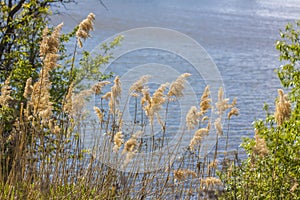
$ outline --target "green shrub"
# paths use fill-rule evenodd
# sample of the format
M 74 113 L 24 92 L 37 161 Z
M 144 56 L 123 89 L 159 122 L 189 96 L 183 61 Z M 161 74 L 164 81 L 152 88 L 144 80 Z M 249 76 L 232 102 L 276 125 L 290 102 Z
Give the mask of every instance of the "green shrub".
M 287 96 L 280 88 L 278 91 L 278 97 L 275 102 L 276 108 L 274 114 L 269 111 L 268 106 L 264 106 L 268 116 L 263 120 L 259 120 L 254 123 L 255 131 L 255 139 L 246 139 L 242 144 L 246 151 L 249 157 L 241 163 L 234 161 L 228 168 L 226 173 L 219 174 L 226 187 L 223 199 L 300 199 L 300 193 L 300 114 L 300 73 L 299 69 L 300 51 L 300 21 L 298 21 L 295 28 L 291 23 L 287 25 L 285 31 L 281 33 L 281 40 L 277 42 L 276 47 L 280 52 L 280 60 L 285 61 L 285 65 L 281 66 L 277 72 L 282 85 L 289 91 Z

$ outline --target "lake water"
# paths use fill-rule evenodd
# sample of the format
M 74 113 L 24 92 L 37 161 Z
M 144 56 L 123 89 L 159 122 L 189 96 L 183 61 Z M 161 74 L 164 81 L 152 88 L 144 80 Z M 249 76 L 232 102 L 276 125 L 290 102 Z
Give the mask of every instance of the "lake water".
M 69 31 L 91 12 L 96 14 L 95 30 L 92 34 L 92 38 L 85 43 L 85 50 L 92 50 L 105 39 L 121 32 L 135 28 L 148 27 L 157 27 L 166 28 L 178 31 L 196 40 L 208 53 L 218 68 L 223 79 L 226 95 L 230 98 L 237 97 L 240 115 L 231 121 L 230 142 L 230 149 L 237 149 L 243 137 L 253 137 L 252 123 L 255 119 L 264 118 L 263 105 L 266 101 L 272 106 L 280 84 L 274 71 L 281 64 L 278 60 L 279 55 L 275 47 L 275 41 L 279 39 L 279 29 L 284 29 L 287 22 L 293 22 L 300 18 L 300 4 L 298 0 L 179 0 L 103 0 L 108 9 L 104 8 L 98 0 L 83 0 L 75 4 L 67 5 L 67 10 L 60 8 L 61 14 L 53 17 L 53 24 L 63 21 L 65 25 L 63 31 Z M 109 68 L 117 74 L 124 74 L 129 67 L 154 62 L 172 66 L 175 69 L 179 68 L 184 72 L 188 64 L 178 56 L 165 52 L 149 50 L 133 52 L 118 59 Z M 199 97 L 204 87 L 204 81 L 199 79 L 199 86 L 196 92 Z M 162 77 L 166 75 L 162 73 Z

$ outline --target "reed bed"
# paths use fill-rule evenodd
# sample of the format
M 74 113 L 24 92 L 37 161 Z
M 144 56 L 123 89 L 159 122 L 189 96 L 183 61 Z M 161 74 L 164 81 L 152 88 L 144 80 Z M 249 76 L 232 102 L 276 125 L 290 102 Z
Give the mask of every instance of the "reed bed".
M 238 151 L 228 152 L 229 123 L 233 116 L 238 114 L 235 98 L 230 104 L 229 99 L 224 98 L 224 91 L 220 87 L 217 104 L 213 105 L 210 96 L 209 86 L 205 87 L 202 95 L 199 100 L 199 104 L 191 107 L 185 118 L 185 125 L 180 135 L 191 134 L 189 144 L 182 148 L 180 136 L 176 135 L 178 140 L 173 144 L 174 137 L 172 127 L 168 124 L 179 118 L 170 115 L 184 94 L 185 84 L 191 74 L 185 73 L 180 75 L 172 83 L 163 83 L 152 92 L 148 82 L 151 77 L 147 75 L 143 76 L 132 85 L 128 92 L 127 101 L 133 109 L 131 122 L 124 120 L 124 112 L 127 105 L 120 105 L 120 96 L 122 89 L 122 83 L 119 76 L 115 77 L 112 83 L 108 81 L 101 81 L 84 90 L 76 91 L 76 80 L 71 76 L 75 67 L 75 57 L 77 49 L 81 47 L 93 28 L 94 15 L 90 14 L 87 18 L 81 22 L 76 33 L 77 37 L 67 90 L 63 97 L 55 102 L 49 91 L 51 87 L 50 74 L 52 70 L 56 68 L 59 55 L 59 40 L 62 24 L 58 25 L 51 34 L 46 28 L 40 48 L 40 55 L 43 61 L 43 66 L 39 74 L 39 79 L 34 83 L 30 77 L 27 81 L 24 92 L 24 101 L 16 103 L 11 95 L 13 91 L 8 78 L 1 88 L 1 110 L 14 113 L 10 129 L 0 128 L 1 135 L 0 142 L 1 163 L 0 184 L 0 199 L 215 199 L 224 189 L 223 183 L 217 177 L 217 171 L 229 168 L 232 162 L 239 162 Z M 214 149 L 203 156 L 201 152 L 206 138 L 211 135 L 215 137 L 216 143 Z M 86 112 L 85 107 L 88 97 L 95 97 L 99 103 L 94 107 L 94 113 Z M 94 133 L 93 143 L 87 146 L 85 138 L 89 137 L 90 130 Z M 226 144 L 225 149 L 220 149 L 219 142 L 220 137 L 225 138 Z M 62 106 L 60 111 L 55 110 L 53 105 L 58 103 Z M 212 111 L 218 115 L 216 119 L 211 118 Z M 167 150 L 171 143 L 176 151 Z M 228 128 L 224 129 L 224 121 L 228 124 Z

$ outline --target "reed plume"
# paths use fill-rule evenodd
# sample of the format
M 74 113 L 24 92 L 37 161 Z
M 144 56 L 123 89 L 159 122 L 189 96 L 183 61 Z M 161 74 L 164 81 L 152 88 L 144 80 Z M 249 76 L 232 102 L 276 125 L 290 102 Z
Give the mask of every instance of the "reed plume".
M 158 113 L 158 112 L 161 108 L 161 107 L 166 101 L 166 95 L 164 93 L 168 85 L 168 83 L 163 83 L 165 84 L 161 84 L 159 88 L 153 93 L 153 96 L 151 100 L 152 101 L 152 105 L 154 112 Z
M 80 91 L 78 94 L 74 94 L 72 100 L 72 109 L 71 113 L 74 117 L 77 116 L 82 116 L 84 107 L 85 107 L 87 100 L 93 93 L 93 90 L 89 89 L 88 89 Z
M 215 127 L 217 131 L 218 136 L 219 135 L 223 135 L 223 131 L 221 122 L 221 118 L 220 117 L 216 119 L 214 123 Z
M 266 145 L 265 139 L 260 137 L 257 130 L 256 129 L 255 136 L 255 147 L 254 145 L 253 150 L 254 154 L 261 156 L 266 156 L 268 153 L 269 152 Z
M 131 94 L 131 95 L 136 96 L 139 94 L 141 94 L 143 89 L 144 89 L 145 85 L 148 81 L 151 76 L 147 75 L 143 75 L 145 76 L 140 77 L 140 79 L 131 85 L 130 89 L 129 90 L 134 93 Z
M 115 113 L 115 109 L 118 104 L 119 104 L 119 100 L 121 93 L 121 84 L 119 76 L 116 76 L 115 80 L 114 78 L 114 84 L 111 89 L 110 99 L 109 104 L 110 111 L 111 113 Z
M 37 82 L 33 85 L 32 89 L 31 100 L 30 104 L 32 104 L 34 109 L 33 113 L 35 117 L 36 116 L 40 116 L 42 120 L 42 123 L 47 122 L 52 114 L 53 104 L 50 100 L 50 91 L 51 86 L 50 77 L 50 71 L 54 69 L 56 66 L 58 55 L 57 53 L 59 48 L 59 37 L 63 24 L 61 23 L 56 27 L 50 36 L 48 36 L 48 30 L 47 28 L 44 30 L 42 42 L 41 41 L 40 55 L 43 59 L 43 66 L 39 74 L 39 78 Z
M 1 88 L 0 103 L 1 106 L 8 106 L 9 101 L 13 100 L 14 99 L 10 96 L 11 94 L 11 87 L 9 86 L 10 82 L 10 77 L 8 77 L 5 81 L 3 86 Z
M 151 104 L 151 97 L 149 92 L 149 88 L 144 88 L 142 91 L 143 97 L 142 95 L 141 102 L 142 107 L 143 106 L 147 103 L 147 104 Z
M 43 31 L 42 40 L 40 46 L 40 56 L 43 57 L 47 55 L 48 54 L 55 54 L 58 52 L 59 42 L 58 37 L 59 39 L 61 28 L 62 30 L 63 23 L 62 23 L 57 26 L 56 27 L 50 36 L 49 35 L 49 29 L 46 27 Z
M 196 178 L 197 176 L 196 172 L 193 171 L 189 169 L 177 169 L 179 170 L 174 170 L 174 178 L 175 182 L 179 181 L 183 181 L 187 179 L 189 177 Z
M 94 107 L 94 110 L 97 116 L 100 123 L 104 122 L 103 121 L 104 115 L 102 111 L 97 107 Z
M 228 103 L 229 99 L 228 98 L 224 99 L 224 93 L 223 88 L 219 88 L 218 95 L 218 100 L 216 104 L 217 112 L 220 116 L 229 108 L 230 108 L 231 105 Z
M 197 130 L 194 135 L 190 142 L 189 147 L 191 151 L 194 151 L 195 150 L 195 146 L 199 144 L 202 140 L 202 138 L 208 134 L 209 132 L 208 126 L 207 128 L 202 128 Z
M 231 108 L 230 112 L 228 114 L 228 119 L 232 119 L 231 118 L 233 115 L 238 116 L 239 114 L 239 109 L 235 107 Z
M 138 138 L 139 137 L 141 136 L 143 132 L 142 131 L 138 131 L 134 134 L 133 134 L 129 140 L 125 142 L 123 152 L 122 150 L 122 154 L 126 154 L 126 157 L 122 166 L 123 168 L 127 166 L 132 159 L 134 158 L 136 151 L 137 153 L 138 140 L 137 142 Z
M 27 79 L 23 95 L 27 100 L 28 97 L 29 99 L 31 95 L 33 90 L 32 83 L 32 78 L 31 77 Z
M 175 97 L 175 99 L 179 98 L 183 96 L 183 90 L 185 87 L 185 79 L 190 76 L 192 75 L 188 73 L 183 73 L 185 74 L 181 74 L 175 81 L 171 83 L 169 91 L 167 95 L 169 98 L 174 97 Z
M 92 89 L 96 95 L 97 95 L 101 94 L 102 90 L 102 88 L 111 83 L 108 81 L 102 81 L 100 82 L 99 82 L 96 84 L 92 86 Z
M 205 114 L 208 110 L 209 109 L 211 108 L 211 98 L 209 98 L 210 94 L 209 86 L 206 86 L 204 91 L 201 97 L 200 106 L 200 111 L 199 115 L 201 116 Z
M 152 99 L 149 92 L 149 88 L 144 88 L 142 91 L 143 97 L 142 95 L 141 101 L 141 105 L 142 105 L 146 115 L 149 118 L 150 124 L 153 124 L 154 116 L 154 110 L 152 108 Z
M 123 136 L 124 138 L 124 136 L 120 130 L 119 132 L 117 132 L 114 136 L 114 140 L 113 138 L 114 144 L 113 151 L 116 152 L 118 152 L 121 146 L 124 142 Z
M 164 93 L 168 85 L 168 83 L 163 83 L 165 84 L 161 84 L 159 88 L 154 92 L 152 97 L 151 97 L 148 89 L 146 88 L 145 87 L 142 91 L 143 96 L 141 100 L 141 104 L 143 105 L 143 108 L 145 111 L 146 116 L 149 118 L 150 124 L 153 124 L 154 119 L 154 115 L 156 115 L 158 120 L 161 125 L 163 125 L 162 121 L 160 120 L 159 111 L 160 111 L 162 106 L 166 101 L 166 96 Z
M 197 125 L 198 127 L 199 121 L 199 117 L 198 115 L 196 106 L 192 106 L 188 112 L 186 116 L 186 125 L 188 129 L 189 130 L 194 129 Z
M 235 96 L 230 106 L 232 108 L 236 106 L 237 102 L 237 98 Z
M 276 103 L 276 109 L 274 114 L 275 118 L 276 121 L 278 125 L 282 125 L 285 120 L 288 120 L 291 114 L 291 105 L 287 98 L 287 97 L 284 93 L 282 89 L 278 89 L 278 99 Z
M 100 98 L 107 100 L 111 98 L 111 92 L 110 91 L 106 93 Z
M 222 186 L 223 184 L 221 180 L 217 178 L 213 177 L 208 177 L 204 179 L 201 179 L 200 184 L 200 188 L 203 189 L 204 189 L 204 185 L 205 187 L 206 185 L 207 189 L 212 189 L 214 187 Z
M 85 40 L 86 39 L 89 37 L 90 37 L 90 31 L 93 30 L 93 23 L 95 19 L 95 15 L 92 13 L 90 13 L 87 17 L 87 18 L 82 21 L 79 25 L 79 27 L 76 33 L 78 44 L 81 49 L 82 45 L 82 41 L 81 39 Z
M 215 160 L 211 162 L 208 166 L 209 169 L 217 169 L 218 164 L 218 160 Z

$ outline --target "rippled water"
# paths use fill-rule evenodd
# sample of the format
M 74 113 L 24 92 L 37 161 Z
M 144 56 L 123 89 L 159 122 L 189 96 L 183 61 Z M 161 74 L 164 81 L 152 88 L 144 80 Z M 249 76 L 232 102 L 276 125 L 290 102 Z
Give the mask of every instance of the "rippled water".
M 107 10 L 96 0 L 83 0 L 76 4 L 67 6 L 69 10 L 60 9 L 63 15 L 53 17 L 53 24 L 64 21 L 65 25 L 64 30 L 69 30 L 83 19 L 88 13 L 92 12 L 96 14 L 95 30 L 92 34 L 94 38 L 87 40 L 86 49 L 91 50 L 102 41 L 111 36 L 132 28 L 149 27 L 159 27 L 172 29 L 184 33 L 199 42 L 207 51 L 217 66 L 222 76 L 226 92 L 226 96 L 230 98 L 237 97 L 240 116 L 231 122 L 230 149 L 237 149 L 242 137 L 253 136 L 252 124 L 253 120 L 264 117 L 262 109 L 264 102 L 272 103 L 277 94 L 276 88 L 281 87 L 274 70 L 281 65 L 278 59 L 278 53 L 275 49 L 274 44 L 279 37 L 279 29 L 283 29 L 286 23 L 300 19 L 300 5 L 298 0 L 263 0 L 229 0 L 225 1 L 219 0 L 130 0 L 103 0 L 109 10 Z M 167 52 L 145 50 L 137 52 L 133 52 L 120 58 L 111 66 L 111 70 L 118 74 L 125 73 L 130 66 L 154 62 L 170 65 L 183 71 L 188 70 L 188 63 L 174 55 Z M 199 96 L 204 87 L 204 81 L 199 78 L 197 92 Z

